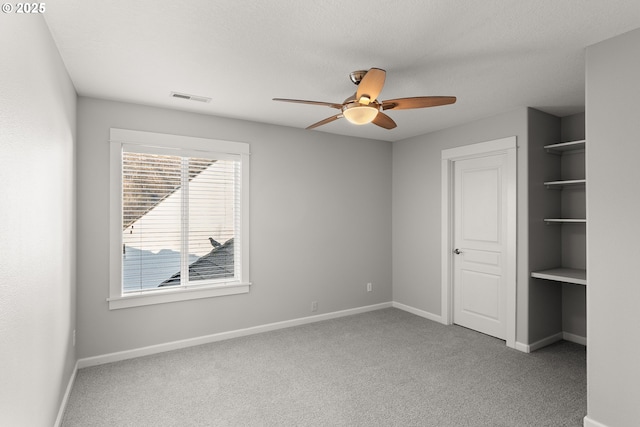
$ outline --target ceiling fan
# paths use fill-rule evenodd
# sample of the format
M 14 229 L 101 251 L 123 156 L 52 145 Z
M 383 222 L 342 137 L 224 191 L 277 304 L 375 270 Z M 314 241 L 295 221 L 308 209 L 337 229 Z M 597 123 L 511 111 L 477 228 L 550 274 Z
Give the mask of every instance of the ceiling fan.
M 336 103 L 279 98 L 272 98 L 277 101 L 326 106 L 337 110 L 341 112 L 311 125 L 305 129 L 312 129 L 344 117 L 350 122 L 359 125 L 371 123 L 386 129 L 392 129 L 397 126 L 393 119 L 381 111 L 389 110 L 414 109 L 452 104 L 456 102 L 456 97 L 446 96 L 424 96 L 392 99 L 378 102 L 377 98 L 384 86 L 386 71 L 378 68 L 372 68 L 368 70 L 358 70 L 350 73 L 350 80 L 358 86 L 356 93 L 347 98 L 343 103 Z

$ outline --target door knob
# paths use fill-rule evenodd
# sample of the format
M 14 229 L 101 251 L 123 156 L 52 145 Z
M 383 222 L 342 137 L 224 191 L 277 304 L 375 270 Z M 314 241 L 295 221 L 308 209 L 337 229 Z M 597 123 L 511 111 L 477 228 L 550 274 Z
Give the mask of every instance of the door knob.
M 461 251 L 460 251 L 457 247 L 453 252 L 457 255 L 461 254 L 463 252 Z

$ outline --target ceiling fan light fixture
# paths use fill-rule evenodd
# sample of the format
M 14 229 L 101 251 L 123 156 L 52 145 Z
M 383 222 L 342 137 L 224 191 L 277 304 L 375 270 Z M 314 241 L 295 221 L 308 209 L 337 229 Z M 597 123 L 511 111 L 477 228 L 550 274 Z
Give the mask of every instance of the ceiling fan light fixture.
M 358 103 L 352 103 L 344 106 L 343 111 L 343 116 L 350 122 L 357 125 L 361 125 L 370 123 L 374 120 L 380 110 L 373 105 L 361 105 Z
M 357 91 L 340 103 L 335 103 L 294 99 L 274 98 L 272 100 L 315 105 L 321 105 L 340 110 L 339 113 L 308 126 L 306 129 L 314 129 L 342 118 L 347 119 L 351 124 L 361 125 L 372 123 L 377 126 L 388 130 L 395 129 L 397 125 L 394 120 L 383 112 L 387 110 L 399 110 L 432 107 L 451 104 L 456 102 L 456 97 L 448 96 L 424 96 L 400 98 L 378 101 L 378 97 L 382 90 L 386 79 L 386 71 L 375 67 L 368 70 L 358 70 L 350 73 L 351 81 L 358 86 Z

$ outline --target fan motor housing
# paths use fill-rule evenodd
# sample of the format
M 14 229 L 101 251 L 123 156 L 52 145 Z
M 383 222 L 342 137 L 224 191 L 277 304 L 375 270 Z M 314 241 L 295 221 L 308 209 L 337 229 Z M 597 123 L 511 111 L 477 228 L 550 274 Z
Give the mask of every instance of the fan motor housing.
M 368 71 L 369 70 L 358 70 L 351 72 L 349 75 L 350 79 L 354 84 L 359 85 L 362 79 Z

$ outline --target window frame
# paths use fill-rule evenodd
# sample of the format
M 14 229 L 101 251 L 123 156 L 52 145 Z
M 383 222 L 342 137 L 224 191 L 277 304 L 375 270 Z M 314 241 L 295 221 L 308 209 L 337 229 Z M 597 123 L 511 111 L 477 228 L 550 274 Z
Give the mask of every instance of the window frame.
M 167 134 L 112 128 L 110 132 L 110 218 L 109 296 L 107 299 L 110 310 L 196 299 L 248 293 L 251 285 L 249 276 L 249 182 L 250 178 L 249 165 L 250 152 L 248 143 L 236 142 Z M 199 156 L 224 159 L 234 158 L 240 160 L 240 229 L 237 236 L 240 248 L 240 260 L 239 277 L 219 283 L 186 287 L 171 287 L 151 291 L 123 293 L 122 274 L 122 151 L 127 146 L 141 146 L 171 151 L 175 156 Z

